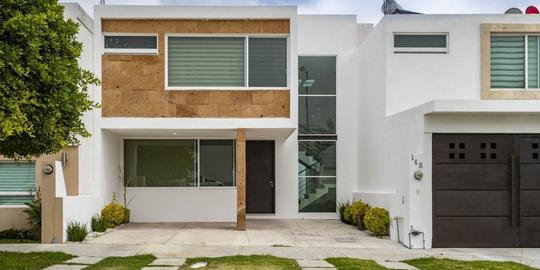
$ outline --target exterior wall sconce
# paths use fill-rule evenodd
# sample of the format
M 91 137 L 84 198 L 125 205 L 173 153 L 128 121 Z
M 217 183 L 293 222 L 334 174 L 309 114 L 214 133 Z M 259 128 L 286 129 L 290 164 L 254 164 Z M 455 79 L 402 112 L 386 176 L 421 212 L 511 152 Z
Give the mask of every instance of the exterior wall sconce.
M 44 174 L 49 175 L 53 173 L 54 171 L 54 169 L 52 165 L 48 164 L 47 164 L 43 166 L 42 170 Z
M 422 180 L 422 179 L 424 175 L 422 171 L 420 170 L 416 170 L 414 173 L 414 178 L 419 181 Z

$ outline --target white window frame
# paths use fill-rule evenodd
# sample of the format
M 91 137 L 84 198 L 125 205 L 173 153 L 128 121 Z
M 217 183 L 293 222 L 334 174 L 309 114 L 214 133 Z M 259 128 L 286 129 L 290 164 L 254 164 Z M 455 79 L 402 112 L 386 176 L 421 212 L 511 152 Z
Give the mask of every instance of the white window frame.
M 121 155 L 120 163 L 122 168 L 125 168 L 124 159 L 125 152 L 124 149 L 124 141 L 127 140 L 194 140 L 196 148 L 196 156 L 194 157 L 194 161 L 196 164 L 196 172 L 197 176 L 196 182 L 196 186 L 158 187 L 125 187 L 129 190 L 216 190 L 214 189 L 223 190 L 237 190 L 236 168 L 237 170 L 236 157 L 236 150 L 237 149 L 233 148 L 233 152 L 235 156 L 233 160 L 233 164 L 235 165 L 234 172 L 234 186 L 200 186 L 200 141 L 211 140 L 230 140 L 234 142 L 236 141 L 236 138 L 224 137 L 180 137 L 176 136 L 170 137 L 166 137 L 126 137 L 122 138 L 121 151 Z
M 110 32 L 106 32 L 102 34 L 102 46 L 104 54 L 146 54 L 157 55 L 159 51 L 159 37 L 157 33 L 122 33 Z M 132 48 L 129 49 L 125 48 L 105 48 L 105 36 L 131 36 L 152 37 L 156 37 L 156 49 Z
M 168 91 L 172 90 L 175 91 L 204 90 L 289 90 L 290 84 L 290 74 L 289 70 L 290 66 L 290 36 L 285 34 L 198 34 L 176 33 L 165 33 L 165 50 L 164 54 L 165 58 L 165 90 Z M 244 38 L 244 86 L 238 86 L 210 87 L 202 86 L 169 86 L 168 81 L 168 43 L 169 37 L 240 37 Z M 287 72 L 287 79 L 286 77 L 287 85 L 284 87 L 249 87 L 249 37 L 258 38 L 285 38 L 287 41 Z
M 394 54 L 449 54 L 450 50 L 449 49 L 449 32 L 394 32 L 392 35 L 392 45 Z M 446 48 L 426 47 L 404 47 L 400 48 L 396 47 L 394 41 L 396 35 L 424 35 L 429 36 L 438 35 L 436 36 L 442 35 L 446 36 Z

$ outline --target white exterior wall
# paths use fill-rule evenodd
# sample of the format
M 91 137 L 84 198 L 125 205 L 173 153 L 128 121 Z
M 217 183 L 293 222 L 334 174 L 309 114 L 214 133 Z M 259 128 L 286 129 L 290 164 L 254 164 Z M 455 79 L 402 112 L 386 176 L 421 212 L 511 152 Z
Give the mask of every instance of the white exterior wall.
M 376 31 L 382 31 L 385 40 L 379 45 L 387 57 L 386 62 L 386 114 L 391 115 L 414 107 L 433 100 L 480 100 L 481 74 L 481 34 L 480 23 L 540 23 L 540 17 L 528 15 L 393 15 L 385 16 L 377 26 Z M 393 33 L 399 33 L 406 32 L 411 33 L 420 32 L 449 33 L 449 54 L 393 54 Z
M 431 247 L 432 229 L 432 193 L 431 138 L 433 133 L 537 133 L 539 118 L 534 107 L 539 101 L 481 101 L 481 54 L 480 23 L 540 23 L 540 17 L 524 15 L 392 15 L 384 18 L 360 45 L 360 126 L 367 129 L 360 129 L 360 140 L 359 147 L 360 159 L 358 188 L 354 196 L 377 206 L 388 208 L 392 218 L 401 217 L 400 232 L 401 240 L 409 246 L 407 233 L 413 228 L 425 232 L 426 247 Z M 393 33 L 410 33 L 421 33 L 428 32 L 449 34 L 449 54 L 393 54 Z M 411 177 L 415 169 L 419 169 L 411 160 L 411 153 L 423 166 L 424 178 L 420 182 Z M 396 223 L 393 219 L 391 229 L 391 238 L 397 240 Z M 412 245 L 415 249 L 422 247 L 421 238 L 413 238 Z
M 96 171 L 101 172 L 95 180 L 97 189 L 107 203 L 112 192 L 119 194 L 120 188 L 117 183 L 118 169 L 123 163 L 123 138 L 169 138 L 174 130 L 180 136 L 195 138 L 208 138 L 208 136 L 234 139 L 236 128 L 247 128 L 248 139 L 263 140 L 276 140 L 276 211 L 275 215 L 249 216 L 255 218 L 259 217 L 270 218 L 297 218 L 301 216 L 298 212 L 297 171 L 297 159 L 298 155 L 296 135 L 291 134 L 297 127 L 298 95 L 297 76 L 297 14 L 296 7 L 211 7 L 169 6 L 95 6 L 94 43 L 94 73 L 101 77 L 101 57 L 103 53 L 101 26 L 101 18 L 126 18 L 191 19 L 195 18 L 208 19 L 271 19 L 286 18 L 290 20 L 291 30 L 289 37 L 289 86 L 291 97 L 290 118 L 242 119 L 234 118 L 223 119 L 215 118 L 101 118 L 101 109 L 96 110 L 94 114 L 96 120 L 94 132 L 100 136 L 94 136 L 96 151 L 101 154 L 96 156 Z M 135 196 L 130 205 L 132 220 L 136 222 L 155 221 L 165 222 L 180 221 L 236 221 L 236 189 L 226 188 L 205 189 L 201 188 L 190 189 L 174 188 L 167 189 L 133 188 L 128 191 L 130 197 Z M 99 102 L 101 98 L 101 87 L 97 87 L 94 99 Z
M 82 43 L 83 47 L 79 61 L 80 66 L 87 70 L 93 71 L 93 28 L 94 26 L 93 21 L 89 15 L 76 3 L 63 3 L 64 9 L 64 19 L 70 19 L 79 24 L 79 31 L 77 35 L 77 40 Z M 79 194 L 91 194 L 94 192 L 93 185 L 93 175 L 94 171 L 93 162 L 93 148 L 92 137 L 87 138 L 80 138 L 80 144 L 78 149 L 79 153 Z M 91 133 L 93 133 L 93 122 L 92 111 L 84 113 L 82 120 L 87 130 Z M 90 86 L 88 91 L 91 99 L 93 98 L 94 92 L 94 87 Z

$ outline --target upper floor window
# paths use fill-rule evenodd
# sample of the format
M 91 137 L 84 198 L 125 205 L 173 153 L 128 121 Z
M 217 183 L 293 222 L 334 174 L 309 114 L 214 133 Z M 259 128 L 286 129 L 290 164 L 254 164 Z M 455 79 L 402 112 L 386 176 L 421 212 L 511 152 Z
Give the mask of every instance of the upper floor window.
M 158 50 L 158 41 L 157 34 L 104 34 L 104 53 L 129 53 L 152 54 L 157 54 Z
M 503 35 L 492 35 L 490 39 L 490 84 L 492 89 L 536 89 L 540 88 L 540 70 L 539 66 L 540 60 L 540 43 L 539 41 L 540 35 L 513 34 L 511 35 L 505 34 Z
M 394 53 L 443 53 L 443 54 L 448 52 L 448 34 L 422 33 L 416 33 L 412 34 L 406 33 L 394 33 Z
M 287 37 L 245 37 L 241 36 L 217 37 L 177 36 L 167 36 L 166 75 L 167 89 L 174 90 L 201 88 L 201 89 L 258 87 L 267 88 L 282 88 L 287 87 Z
M 540 25 L 536 24 L 493 24 L 485 23 L 481 25 L 481 99 L 499 99 L 508 100 L 515 99 L 520 100 L 540 98 Z

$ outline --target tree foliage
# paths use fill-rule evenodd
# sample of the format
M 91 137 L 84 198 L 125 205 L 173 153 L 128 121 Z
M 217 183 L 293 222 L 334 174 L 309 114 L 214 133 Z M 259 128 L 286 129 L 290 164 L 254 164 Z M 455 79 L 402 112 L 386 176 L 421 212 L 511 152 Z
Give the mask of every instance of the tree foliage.
M 90 136 L 81 119 L 84 112 L 95 109 L 98 105 L 91 100 L 88 93 L 89 86 L 99 82 L 92 73 L 81 68 L 77 60 L 82 51 L 82 44 L 77 41 L 78 24 L 71 20 L 64 20 L 63 13 L 64 8 L 55 0 L 0 0 L 0 154 L 12 158 L 22 158 L 54 153 L 71 144 L 77 144 L 80 137 Z

